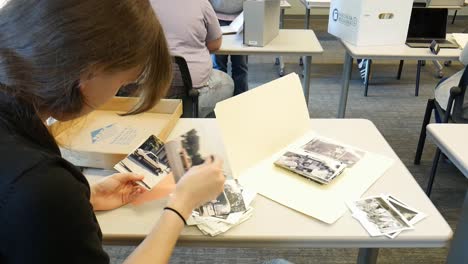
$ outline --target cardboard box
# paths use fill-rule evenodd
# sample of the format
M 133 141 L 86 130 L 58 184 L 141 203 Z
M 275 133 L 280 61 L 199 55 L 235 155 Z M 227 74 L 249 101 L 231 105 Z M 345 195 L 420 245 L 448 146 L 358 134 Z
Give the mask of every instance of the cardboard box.
M 331 0 L 328 30 L 329 33 L 345 41 L 358 46 L 400 45 L 405 44 L 408 31 L 413 2 L 413 0 L 394 0 L 390 1 L 386 0 Z
M 244 2 L 244 19 L 245 23 L 244 30 L 244 45 L 263 47 L 273 40 L 279 33 L 280 13 L 280 0 L 249 0 Z
M 108 169 L 112 169 L 114 165 L 124 158 L 140 144 L 152 134 L 158 136 L 163 142 L 167 138 L 182 114 L 182 101 L 165 99 L 160 101 L 155 107 L 144 113 L 131 116 L 120 116 L 119 114 L 125 113 L 133 107 L 137 102 L 138 98 L 126 98 L 116 97 L 99 109 L 84 117 L 75 120 L 64 122 L 57 122 L 50 126 L 50 130 L 60 147 L 63 157 L 77 166 Z

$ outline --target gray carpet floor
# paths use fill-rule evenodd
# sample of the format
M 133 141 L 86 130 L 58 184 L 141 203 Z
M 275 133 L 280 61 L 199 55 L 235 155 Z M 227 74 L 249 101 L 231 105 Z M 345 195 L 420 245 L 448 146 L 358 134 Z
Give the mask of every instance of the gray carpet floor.
M 421 88 L 419 97 L 414 96 L 416 66 L 414 61 L 406 62 L 402 80 L 396 80 L 397 61 L 375 62 L 368 98 L 363 96 L 363 86 L 355 68 L 351 83 L 346 117 L 370 119 L 378 128 L 421 186 L 425 187 L 435 149 L 434 145 L 429 141 L 425 149 L 421 164 L 417 166 L 412 163 L 414 156 L 423 116 L 427 100 L 432 97 L 434 87 L 439 80 L 435 75 L 434 67 L 429 63 L 423 69 L 421 77 Z M 260 249 L 238 248 L 181 248 L 176 248 L 170 263 L 260 263 L 271 258 L 283 258 L 295 263 L 331 263 L 335 264 L 356 263 L 357 249 Z M 309 107 L 311 118 L 335 118 L 338 108 L 344 51 L 340 44 L 331 36 L 326 33 L 326 18 L 313 18 L 311 22 L 325 50 L 324 55 L 313 59 Z M 458 221 L 461 205 L 468 183 L 466 179 L 450 162 L 441 161 L 432 196 L 433 202 L 454 230 Z M 378 263 L 385 264 L 403 263 L 426 264 L 444 263 L 448 249 L 384 249 L 380 251 Z M 277 66 L 273 65 L 274 58 L 250 56 L 249 61 L 249 84 L 252 88 L 277 78 Z M 113 263 L 121 263 L 134 248 L 121 246 L 106 246 L 105 248 L 111 257 Z M 462 32 L 468 25 L 468 18 L 459 17 L 454 26 L 449 26 L 449 32 Z M 297 63 L 298 58 L 287 57 L 286 71 L 301 73 L 302 69 Z M 300 28 L 303 22 L 295 16 L 285 21 L 288 28 Z M 444 69 L 445 75 L 449 76 L 463 67 L 454 61 L 453 65 Z

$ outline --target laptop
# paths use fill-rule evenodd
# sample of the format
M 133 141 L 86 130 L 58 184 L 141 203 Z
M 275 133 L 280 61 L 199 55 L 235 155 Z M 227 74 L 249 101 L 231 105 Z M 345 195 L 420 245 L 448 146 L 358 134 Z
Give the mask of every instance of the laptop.
M 414 0 L 414 5 L 412 6 L 421 7 L 433 7 L 446 8 L 453 7 L 453 8 L 465 6 L 464 5 L 465 0 Z
M 416 48 L 429 48 L 433 40 L 435 40 L 439 44 L 440 48 L 459 48 L 458 45 L 446 39 L 446 33 L 448 14 L 448 9 L 432 8 L 413 8 L 412 11 L 406 43 L 409 47 Z

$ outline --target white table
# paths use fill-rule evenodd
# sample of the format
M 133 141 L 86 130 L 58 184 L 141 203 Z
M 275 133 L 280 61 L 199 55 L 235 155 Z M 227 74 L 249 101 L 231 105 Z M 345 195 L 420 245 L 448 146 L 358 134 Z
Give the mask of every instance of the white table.
M 360 248 L 359 263 L 375 263 L 379 247 L 393 248 L 424 247 L 446 247 L 453 233 L 446 222 L 374 125 L 369 120 L 355 119 L 312 119 L 310 128 L 325 136 L 339 140 L 345 143 L 395 159 L 394 165 L 366 192 L 365 196 L 390 193 L 400 198 L 429 216 L 419 223 L 414 230 L 403 233 L 395 239 L 379 238 L 371 238 L 362 226 L 348 212 L 333 225 L 329 225 L 289 209 L 259 195 L 255 199 L 252 205 L 255 209 L 252 218 L 224 234 L 214 237 L 203 236 L 195 227 L 184 228 L 177 245 L 221 247 L 280 247 L 295 248 L 299 247 L 312 248 Z M 114 244 L 138 244 L 148 234 L 161 213 L 165 200 L 158 200 L 137 207 L 130 205 L 108 212 L 98 212 L 97 217 L 103 233 L 104 242 Z M 180 119 L 169 138 L 175 137 L 193 128 L 197 129 L 200 135 L 202 153 L 214 153 L 225 157 L 225 151 L 216 121 L 207 119 Z M 97 172 L 85 171 L 88 178 Z M 255 151 L 255 146 L 249 151 Z M 224 169 L 229 172 L 229 166 Z
M 404 60 L 409 59 L 418 60 L 418 66 L 417 70 L 415 94 L 418 95 L 421 66 L 423 60 L 435 60 L 458 61 L 461 53 L 461 49 L 441 49 L 438 55 L 434 55 L 428 48 L 411 48 L 405 44 L 390 46 L 356 46 L 345 41 L 341 41 L 346 51 L 345 55 L 343 71 L 342 88 L 338 112 L 338 117 L 344 119 L 345 115 L 349 86 L 349 82 L 351 75 L 353 63 L 353 59 L 368 59 L 372 60 L 376 59 L 385 60 Z M 367 95 L 368 83 L 367 81 L 364 94 Z M 450 40 L 452 35 L 447 35 Z
M 305 71 L 303 87 L 306 100 L 308 103 L 310 87 L 310 67 L 313 55 L 319 54 L 323 53 L 323 49 L 315 34 L 312 30 L 281 29 L 278 36 L 265 46 L 263 47 L 258 47 L 248 46 L 243 44 L 243 34 L 233 35 L 229 35 L 223 36 L 223 40 L 221 48 L 215 53 L 221 55 L 292 55 L 305 56 L 306 58 L 304 69 Z
M 468 134 L 468 124 L 429 124 L 427 128 L 428 137 L 432 139 L 438 148 L 434 159 L 433 168 L 431 172 L 431 180 L 435 175 L 440 155 L 442 151 L 456 167 L 468 178 L 468 142 L 467 138 Z M 448 256 L 447 263 L 451 264 L 462 263 L 468 263 L 468 191 L 463 205 L 460 219 Z M 429 183 L 427 192 L 430 194 L 430 190 L 433 184 Z

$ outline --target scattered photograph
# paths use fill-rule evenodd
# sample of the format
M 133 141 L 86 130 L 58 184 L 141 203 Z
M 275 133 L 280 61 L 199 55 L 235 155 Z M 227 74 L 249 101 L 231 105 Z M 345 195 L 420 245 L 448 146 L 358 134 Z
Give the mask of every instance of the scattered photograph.
M 202 206 L 195 210 L 200 216 L 216 217 L 218 218 L 227 219 L 229 215 L 234 213 L 245 212 L 247 209 L 244 199 L 241 186 L 234 180 L 226 180 L 224 187 L 224 192 L 218 196 L 216 200 L 210 202 Z
M 397 209 L 402 216 L 409 222 L 411 222 L 418 214 L 418 212 L 412 210 L 407 207 L 404 206 L 399 203 L 392 200 L 393 199 L 388 199 L 387 201 L 396 209 Z
M 281 156 L 274 164 L 278 166 L 288 170 L 312 180 L 322 184 L 328 184 L 335 178 L 342 173 L 346 166 L 346 165 L 338 161 L 321 159 L 309 153 L 288 151 Z
M 209 202 L 204 205 L 199 207 L 194 210 L 195 211 L 200 215 L 198 216 L 209 217 L 227 217 L 231 210 L 231 207 L 225 192 L 223 192 L 214 200 Z
M 337 143 L 318 138 L 315 138 L 309 142 L 302 147 L 303 150 L 310 153 L 315 153 L 341 162 L 345 164 L 350 168 L 360 160 L 364 156 L 365 152 L 363 151 L 357 150 L 350 147 L 343 146 Z
M 118 163 L 114 168 L 118 171 L 123 173 L 127 172 L 131 172 L 143 175 L 144 179 L 138 183 L 149 190 L 153 187 L 165 176 L 171 171 L 169 165 L 167 155 L 164 147 L 164 143 L 154 135 L 151 135 L 145 142 L 123 160 Z
M 224 189 L 224 193 L 225 193 L 228 200 L 231 208 L 230 213 L 232 213 L 243 212 L 247 210 L 243 195 L 243 191 L 239 184 L 234 180 L 227 180 L 225 183 Z
M 355 209 L 361 212 L 360 213 L 354 212 L 358 215 L 365 216 L 362 222 L 365 228 L 369 230 L 375 228 L 380 232 L 380 235 L 398 232 L 403 231 L 401 230 L 411 229 L 412 225 L 393 207 L 382 197 L 373 197 L 365 199 L 354 202 Z M 367 225 L 372 225 L 370 227 Z

